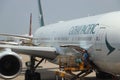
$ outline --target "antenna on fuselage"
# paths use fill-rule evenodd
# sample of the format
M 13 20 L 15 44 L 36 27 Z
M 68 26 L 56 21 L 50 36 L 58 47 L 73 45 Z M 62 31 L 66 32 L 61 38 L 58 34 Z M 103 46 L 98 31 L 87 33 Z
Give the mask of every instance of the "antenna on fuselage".
M 38 0 L 38 5 L 40 16 L 39 17 L 40 23 L 40 27 L 44 26 L 44 21 L 42 9 L 41 2 L 41 0 Z

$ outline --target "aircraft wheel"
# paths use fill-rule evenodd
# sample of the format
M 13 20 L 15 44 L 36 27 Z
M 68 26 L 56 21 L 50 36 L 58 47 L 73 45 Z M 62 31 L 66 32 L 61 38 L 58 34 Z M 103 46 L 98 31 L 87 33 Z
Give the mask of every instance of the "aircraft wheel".
M 33 79 L 31 80 L 41 80 L 41 78 L 40 73 L 36 72 L 33 74 Z
M 64 80 L 66 79 L 61 77 L 57 75 L 56 75 L 55 80 Z
M 30 70 L 26 70 L 25 75 L 25 80 L 41 80 L 41 78 L 40 73 L 36 72 L 32 73 L 31 72 Z
M 113 75 L 105 72 L 99 71 L 96 72 L 96 77 L 100 79 L 112 79 L 113 77 Z

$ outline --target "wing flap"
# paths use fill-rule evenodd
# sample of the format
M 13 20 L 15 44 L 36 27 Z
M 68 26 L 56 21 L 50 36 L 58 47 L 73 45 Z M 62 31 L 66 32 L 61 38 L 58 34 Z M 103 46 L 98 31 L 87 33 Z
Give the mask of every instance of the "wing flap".
M 52 47 L 41 47 L 37 46 L 39 47 L 33 46 L 22 46 L 8 45 L 4 45 L 0 44 L 0 48 L 9 48 L 13 51 L 17 53 L 23 54 L 30 55 L 34 56 L 39 57 L 50 59 L 53 59 L 57 57 L 58 53 L 56 52 L 56 48 Z

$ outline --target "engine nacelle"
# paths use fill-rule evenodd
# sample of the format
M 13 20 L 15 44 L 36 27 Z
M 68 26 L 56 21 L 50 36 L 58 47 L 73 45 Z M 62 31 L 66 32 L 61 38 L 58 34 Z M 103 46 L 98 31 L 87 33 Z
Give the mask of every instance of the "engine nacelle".
M 20 56 L 14 52 L 9 49 L 7 49 L 0 52 L 0 77 L 3 78 L 8 79 L 16 77 L 21 71 L 22 69 L 22 60 Z

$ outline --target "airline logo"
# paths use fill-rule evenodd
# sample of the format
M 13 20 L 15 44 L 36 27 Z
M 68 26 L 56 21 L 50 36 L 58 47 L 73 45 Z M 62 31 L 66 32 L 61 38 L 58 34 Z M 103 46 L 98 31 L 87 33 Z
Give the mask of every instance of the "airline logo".
M 107 47 L 109 51 L 107 54 L 108 55 L 110 55 L 115 49 L 115 48 L 111 46 L 107 39 L 107 34 L 105 37 L 105 42 Z
M 100 24 L 89 24 L 87 25 L 82 25 L 78 26 L 80 25 L 76 26 L 73 26 L 69 31 L 69 35 L 73 35 L 86 34 L 95 34 L 95 28 Z

